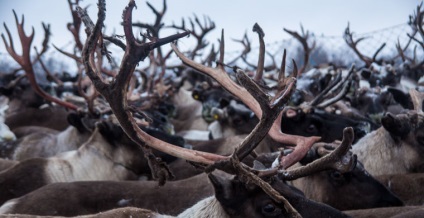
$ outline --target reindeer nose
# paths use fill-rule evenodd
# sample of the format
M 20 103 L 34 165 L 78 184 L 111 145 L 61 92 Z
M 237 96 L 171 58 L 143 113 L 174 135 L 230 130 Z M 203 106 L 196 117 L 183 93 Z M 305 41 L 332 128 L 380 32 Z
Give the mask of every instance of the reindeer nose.
M 388 196 L 384 196 L 383 195 L 382 200 L 378 206 L 381 207 L 391 207 L 396 206 L 394 207 L 400 206 L 404 206 L 404 205 L 403 201 L 398 198 L 398 197 L 394 195 L 390 195 Z

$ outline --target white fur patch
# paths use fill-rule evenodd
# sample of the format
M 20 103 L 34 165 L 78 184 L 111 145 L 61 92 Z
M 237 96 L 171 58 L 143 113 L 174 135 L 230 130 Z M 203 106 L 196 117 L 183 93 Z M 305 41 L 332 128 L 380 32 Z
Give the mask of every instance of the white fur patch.
M 7 125 L 3 123 L 0 123 L 0 142 L 7 141 L 12 141 L 16 139 L 16 138 L 15 134 L 11 131 Z
M 212 196 L 200 201 L 190 208 L 189 208 L 177 216 L 177 217 L 184 218 L 192 218 L 207 217 L 228 218 L 230 217 L 224 210 L 221 205 L 218 201 L 214 196 Z
M 9 211 L 13 210 L 14 206 L 16 205 L 19 198 L 15 199 L 12 199 L 4 203 L 0 208 L 0 214 L 8 214 L 9 212 Z
M 209 139 L 210 133 L 210 131 L 196 130 L 190 130 L 186 131 L 183 131 L 176 134 L 188 140 L 196 140 L 207 141 L 211 139 Z

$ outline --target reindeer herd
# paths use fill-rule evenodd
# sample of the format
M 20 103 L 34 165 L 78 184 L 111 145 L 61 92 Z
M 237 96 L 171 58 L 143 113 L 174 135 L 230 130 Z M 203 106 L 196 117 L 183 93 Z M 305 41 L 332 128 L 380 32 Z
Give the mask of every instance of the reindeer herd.
M 413 40 L 424 49 L 424 12 L 420 5 L 410 18 L 413 32 L 407 45 L 397 45 L 398 55 L 389 61 L 377 58 L 385 43 L 370 57 L 363 55 L 356 45 L 364 38 L 357 39 L 347 26 L 344 40 L 362 62 L 363 66 L 308 66 L 309 55 L 315 47 L 308 34 L 283 29 L 302 44 L 304 55 L 303 65 L 298 67 L 293 60 L 287 68 L 286 50 L 279 65 L 274 57 L 271 65 L 265 66 L 265 33 L 257 23 L 252 27 L 259 39 L 259 55 L 257 64 L 249 63 L 247 57 L 252 49 L 246 33 L 240 42 L 245 48 L 234 60 L 225 60 L 225 39 L 223 30 L 217 51 L 213 46 L 209 54 L 205 49 L 210 47 L 205 37 L 216 25 L 206 17 L 203 23 L 197 16 L 189 19 L 189 25 L 163 24 L 162 19 L 167 9 L 165 0 L 161 11 L 146 3 L 157 17 L 153 24 L 135 22 L 131 19 L 136 1 L 130 0 L 122 15 L 123 36 L 105 34 L 106 1 L 99 0 L 97 18 L 90 17 L 77 1 L 68 0 L 72 21 L 67 26 L 75 41 L 74 51 L 67 51 L 54 47 L 61 53 L 75 62 L 77 71 L 75 76 L 50 71 L 42 60 L 49 46 L 50 26 L 43 23 L 45 36 L 41 50 L 31 54 L 34 28 L 30 34 L 24 30 L 24 20 L 13 11 L 22 52 L 16 52 L 10 26 L 6 25 L 2 38 L 8 52 L 20 67 L 10 73 L 0 68 L 0 217 L 277 217 L 423 217 L 424 189 L 424 118 L 423 107 L 424 63 L 418 55 L 411 56 L 406 50 Z M 195 48 L 182 52 L 176 42 L 186 40 L 189 34 L 197 41 Z M 109 50 L 113 45 L 123 51 L 119 65 Z M 163 37 L 158 33 L 165 28 L 172 28 L 181 33 Z M 133 28 L 148 30 L 139 38 L 134 35 Z M 42 84 L 36 79 L 44 74 L 50 83 Z M 169 60 L 176 56 L 180 62 L 176 65 L 169 64 Z M 164 50 L 166 43 L 171 45 L 171 51 Z M 86 41 L 81 38 L 85 31 Z

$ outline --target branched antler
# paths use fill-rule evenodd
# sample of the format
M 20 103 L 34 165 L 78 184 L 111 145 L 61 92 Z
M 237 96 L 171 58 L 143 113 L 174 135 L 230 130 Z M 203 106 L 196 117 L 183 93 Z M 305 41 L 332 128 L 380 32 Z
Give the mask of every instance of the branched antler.
M 152 6 L 149 2 L 146 3 L 148 6 L 156 16 L 156 19 L 153 25 L 148 24 L 144 23 L 133 23 L 132 26 L 143 28 L 146 28 L 153 37 L 159 37 L 159 32 L 160 30 L 163 26 L 162 20 L 167 9 L 167 7 L 166 0 L 163 0 L 163 7 L 162 11 L 159 11 Z
M 141 146 L 148 161 L 153 173 L 153 177 L 162 181 L 166 180 L 170 175 L 168 169 L 164 168 L 164 164 L 157 160 L 152 153 L 147 147 L 146 144 L 158 149 L 165 148 L 170 149 L 170 154 L 174 155 L 176 146 L 171 145 L 154 138 L 145 133 L 138 127 L 137 123 L 127 105 L 126 93 L 128 88 L 128 84 L 138 63 L 146 58 L 153 49 L 177 39 L 188 35 L 188 32 L 177 34 L 150 42 L 146 43 L 140 43 L 136 41 L 132 31 L 132 11 L 135 6 L 135 2 L 131 0 L 123 13 L 123 23 L 126 40 L 126 50 L 120 66 L 119 72 L 115 80 L 108 84 L 103 81 L 99 74 L 95 73 L 94 54 L 98 41 L 101 36 L 101 31 L 105 17 L 105 0 L 99 0 L 99 5 L 98 19 L 92 32 L 88 38 L 83 50 L 83 61 L 86 72 L 92 81 L 97 90 L 102 94 L 109 103 L 111 108 L 125 133 L 136 143 Z M 192 159 L 199 159 L 199 162 L 211 162 L 217 158 L 221 158 L 221 156 L 215 155 L 203 155 L 192 150 L 191 155 Z M 185 155 L 176 155 L 175 156 L 180 157 Z
M 295 31 L 291 31 L 285 28 L 283 30 L 288 33 L 295 38 L 300 42 L 303 48 L 304 52 L 304 56 L 303 65 L 299 70 L 298 74 L 301 75 L 307 68 L 309 64 L 309 58 L 312 51 L 315 47 L 316 46 L 316 42 L 314 41 L 312 45 L 313 46 L 309 46 L 308 41 L 309 35 L 309 31 L 304 32 L 303 26 L 301 24 L 301 27 L 302 35 Z
M 210 76 L 216 80 L 220 85 L 230 93 L 237 97 L 254 112 L 257 117 L 261 118 L 263 113 L 257 100 L 244 88 L 234 82 L 228 75 L 223 66 L 224 52 L 224 34 L 222 31 L 220 45 L 220 55 L 217 67 L 216 68 L 208 67 L 200 64 L 185 56 L 178 49 L 175 44 L 171 44 L 173 49 L 182 62 L 198 71 Z M 281 132 L 281 119 L 282 113 L 280 113 L 279 117 L 273 124 L 268 134 L 271 138 L 280 143 L 296 146 L 293 153 L 285 157 L 284 166 L 288 167 L 297 162 L 302 158 L 313 144 L 321 138 L 319 137 L 305 137 L 286 134 Z M 293 77 L 297 77 L 297 69 L 295 66 Z M 284 85 L 284 82 L 280 83 Z M 281 78 L 285 77 L 280 76 Z
M 233 39 L 233 41 L 241 43 L 243 46 L 244 47 L 242 52 L 236 57 L 231 61 L 226 64 L 231 65 L 235 63 L 239 58 L 243 58 L 244 61 L 247 55 L 251 50 L 251 44 L 248 37 L 247 36 L 247 32 L 246 32 L 241 40 Z
M 279 176 L 284 180 L 294 180 L 301 177 L 312 174 L 312 173 L 326 170 L 331 169 L 337 170 L 341 172 L 350 172 L 356 165 L 357 160 L 356 155 L 352 155 L 349 151 L 352 145 L 354 137 L 354 133 L 352 127 L 348 127 L 343 130 L 343 139 L 341 143 L 335 150 L 321 158 L 305 166 L 300 167 L 293 170 L 285 170 L 279 171 Z
M 421 4 L 417 6 L 416 12 L 411 16 L 410 15 L 410 19 L 409 23 L 411 27 L 412 27 L 414 31 L 412 35 L 408 34 L 407 34 L 410 39 L 414 40 L 424 48 L 424 30 L 423 25 L 424 15 L 424 11 L 421 11 L 422 3 Z M 419 40 L 414 37 L 414 36 L 417 31 L 420 35 L 422 39 L 422 41 Z
M 9 30 L 5 23 L 4 26 L 8 35 L 9 40 L 10 44 L 8 44 L 4 34 L 1 34 L 3 41 L 8 52 L 17 63 L 21 66 L 25 73 L 31 85 L 34 89 L 37 94 L 49 101 L 53 102 L 57 104 L 76 111 L 78 107 L 75 105 L 61 100 L 57 98 L 50 95 L 40 88 L 36 80 L 35 75 L 30 57 L 31 46 L 34 36 L 34 28 L 32 28 L 32 32 L 30 36 L 27 36 L 24 30 L 24 18 L 22 15 L 22 21 L 23 22 L 19 23 L 18 18 L 15 12 L 13 10 L 18 31 L 18 32 L 22 47 L 22 55 L 18 55 L 15 51 L 12 38 Z
M 75 46 L 79 51 L 81 51 L 83 47 L 83 45 L 80 38 L 79 31 L 80 33 L 81 22 L 82 22 L 76 10 L 75 8 L 74 10 L 74 5 L 78 6 L 79 2 L 79 0 L 75 0 L 75 4 L 74 2 L 73 4 L 71 0 L 68 0 L 68 4 L 71 12 L 72 18 L 73 19 L 72 23 L 68 23 L 67 26 L 68 29 L 72 34 L 76 43 Z
M 242 160 L 249 154 L 254 150 L 259 143 L 267 134 L 283 108 L 289 99 L 291 95 L 295 88 L 295 79 L 294 79 L 288 83 L 288 86 L 284 87 L 284 90 L 279 90 L 275 96 L 271 98 L 261 90 L 260 86 L 256 83 L 249 77 L 240 69 L 236 69 L 235 72 L 237 78 L 241 85 L 247 89 L 247 90 L 259 104 L 262 112 L 262 116 L 259 123 L 238 148 L 237 155 L 240 160 Z M 260 129 L 263 132 L 259 132 Z
M 339 72 L 334 80 L 318 95 L 305 107 L 311 107 L 324 108 L 338 101 L 347 94 L 351 84 L 351 76 L 355 70 L 355 65 L 352 65 L 348 73 L 344 79 L 342 79 L 342 74 L 343 73 Z M 336 96 L 332 97 L 333 93 L 338 93 Z M 341 92 L 340 90 L 341 87 Z
M 190 53 L 190 58 L 193 59 L 197 56 L 198 52 L 203 49 L 209 44 L 206 40 L 205 42 L 205 36 L 210 32 L 216 27 L 214 22 L 208 17 L 204 16 L 204 24 L 201 23 L 199 19 L 195 14 L 194 17 L 194 22 L 192 18 L 189 18 L 190 26 L 191 24 L 190 35 L 196 38 L 197 43 L 195 47 Z M 185 31 L 187 30 L 184 19 L 182 19 L 181 27 L 174 24 L 169 27 Z M 195 23 L 200 28 L 200 32 L 196 32 L 196 27 Z
M 352 170 L 356 165 L 357 161 L 357 157 L 349 151 L 351 149 L 352 143 L 354 139 L 354 135 L 353 128 L 348 127 L 343 130 L 343 138 L 341 143 L 332 151 L 326 151 L 327 154 L 323 157 L 308 164 L 308 165 L 299 167 L 294 169 L 285 170 L 282 163 L 284 160 L 284 152 L 281 152 L 280 156 L 277 158 L 278 164 L 269 169 L 263 170 L 258 170 L 257 175 L 261 177 L 264 177 L 273 175 L 278 174 L 281 179 L 286 180 L 294 180 L 317 172 L 326 170 L 330 169 L 337 170 L 341 172 L 348 172 Z
M 347 27 L 345 30 L 344 37 L 345 41 L 348 45 L 355 53 L 365 64 L 365 67 L 370 67 L 372 63 L 376 62 L 376 58 L 379 53 L 386 45 L 386 43 L 383 43 L 377 50 L 372 57 L 372 58 L 366 56 L 361 53 L 357 47 L 358 43 L 367 38 L 363 37 L 359 38 L 355 41 L 353 38 L 353 35 L 354 33 L 350 31 L 349 23 Z

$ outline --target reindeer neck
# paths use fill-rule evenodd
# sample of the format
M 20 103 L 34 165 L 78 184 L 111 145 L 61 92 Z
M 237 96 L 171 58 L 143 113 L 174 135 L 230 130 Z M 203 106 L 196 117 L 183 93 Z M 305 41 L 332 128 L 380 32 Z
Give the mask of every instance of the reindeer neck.
M 189 208 L 177 216 L 177 217 L 186 218 L 209 217 L 213 217 L 228 218 L 231 217 L 226 213 L 221 205 L 218 201 L 214 196 L 212 196 L 200 201 L 190 208 Z
M 101 180 L 107 180 L 118 181 L 127 179 L 134 174 L 126 169 L 123 164 L 117 163 L 113 160 L 112 155 L 113 150 L 110 145 L 101 135 L 96 129 L 86 143 L 85 143 L 76 151 L 65 152 L 51 159 L 51 163 L 49 163 L 48 170 L 51 170 L 52 180 L 55 182 L 88 181 Z
M 58 141 L 57 142 L 58 145 L 67 145 L 67 148 L 69 148 L 69 150 L 75 150 L 79 148 L 89 137 L 86 136 L 86 134 L 82 134 L 78 132 L 78 131 L 75 127 L 71 126 L 70 126 L 64 130 L 60 132 L 57 136 Z

